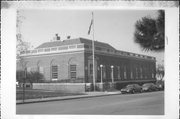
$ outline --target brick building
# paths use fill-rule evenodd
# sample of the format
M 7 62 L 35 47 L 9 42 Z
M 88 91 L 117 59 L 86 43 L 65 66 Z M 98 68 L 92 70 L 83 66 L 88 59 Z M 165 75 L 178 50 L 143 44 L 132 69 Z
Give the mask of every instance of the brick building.
M 92 51 L 92 40 L 87 39 L 83 38 L 79 38 L 75 39 L 68 39 L 63 41 L 57 40 L 58 41 L 47 42 L 42 44 L 33 50 L 22 52 L 21 55 L 27 71 L 38 71 L 44 75 L 44 81 L 61 80 L 71 80 L 75 82 L 79 82 L 92 83 L 93 74 Z M 108 44 L 102 42 L 94 41 L 95 47 L 95 76 L 96 82 L 142 82 L 155 81 L 155 73 L 156 61 L 155 57 L 152 57 L 133 53 L 116 50 L 115 48 Z M 17 62 L 17 70 L 21 70 L 20 63 L 21 62 Z

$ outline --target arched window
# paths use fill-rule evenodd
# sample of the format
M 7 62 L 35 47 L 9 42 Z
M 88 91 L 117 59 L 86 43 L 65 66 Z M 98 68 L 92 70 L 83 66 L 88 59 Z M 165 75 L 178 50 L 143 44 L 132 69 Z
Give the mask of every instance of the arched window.
M 69 66 L 69 78 L 72 79 L 76 79 L 77 77 L 77 61 L 75 57 L 71 57 L 73 58 L 70 58 L 68 62 Z
M 56 65 L 52 65 L 51 67 L 52 75 L 52 79 L 58 79 L 58 66 Z
M 77 67 L 76 64 L 70 64 L 70 78 L 72 79 L 76 79 L 77 74 L 76 73 L 77 68 L 75 67 Z
M 44 70 L 43 63 L 42 61 L 38 61 L 37 63 L 38 71 L 39 73 L 44 74 Z
M 51 62 L 51 79 L 53 80 L 57 80 L 59 75 L 58 72 L 58 62 L 57 61 L 53 59 Z

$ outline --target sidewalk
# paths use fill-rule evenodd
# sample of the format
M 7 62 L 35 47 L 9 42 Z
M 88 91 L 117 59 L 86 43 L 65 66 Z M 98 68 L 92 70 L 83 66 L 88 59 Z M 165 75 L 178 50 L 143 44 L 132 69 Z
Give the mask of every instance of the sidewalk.
M 32 99 L 28 99 L 24 100 L 24 103 L 23 102 L 23 100 L 18 100 L 17 99 L 16 104 L 24 104 L 30 103 L 42 102 L 55 101 L 66 100 L 77 99 L 84 98 L 88 98 L 97 97 L 104 96 L 117 95 L 122 93 L 119 91 L 115 91 L 117 92 L 85 92 L 85 94 L 83 95 L 70 96 L 56 97 L 44 98 Z

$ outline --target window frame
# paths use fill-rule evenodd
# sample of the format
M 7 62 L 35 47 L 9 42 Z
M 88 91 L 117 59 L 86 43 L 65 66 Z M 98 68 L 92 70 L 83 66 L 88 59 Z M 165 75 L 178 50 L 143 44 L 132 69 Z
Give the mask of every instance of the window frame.
M 69 72 L 70 70 L 70 79 L 76 79 L 77 77 L 77 65 L 75 64 L 70 64 L 69 68 L 70 68 Z M 73 75 L 72 76 L 72 74 L 73 74 Z M 73 76 L 74 75 L 76 76 Z
M 54 79 L 58 79 L 58 65 L 52 65 L 51 68 L 51 78 Z M 54 69 L 55 68 L 57 69 Z

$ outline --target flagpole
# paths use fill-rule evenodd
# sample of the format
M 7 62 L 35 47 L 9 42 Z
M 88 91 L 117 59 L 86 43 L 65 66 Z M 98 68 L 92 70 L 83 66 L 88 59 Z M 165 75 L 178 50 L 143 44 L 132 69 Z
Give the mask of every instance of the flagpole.
M 94 49 L 94 15 L 92 11 L 92 15 L 93 25 L 92 23 L 93 27 L 93 34 L 92 45 L 93 59 L 93 81 L 94 87 L 94 91 L 96 91 L 96 88 L 95 90 L 96 86 L 95 75 L 95 60 L 94 62 L 95 59 L 94 54 L 95 56 Z

